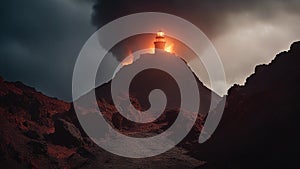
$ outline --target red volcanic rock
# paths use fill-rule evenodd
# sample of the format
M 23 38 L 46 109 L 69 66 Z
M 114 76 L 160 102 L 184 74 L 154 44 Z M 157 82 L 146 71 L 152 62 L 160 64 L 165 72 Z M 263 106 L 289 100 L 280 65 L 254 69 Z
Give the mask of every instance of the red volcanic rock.
M 53 115 L 63 113 L 69 110 L 70 104 L 56 99 L 48 97 L 37 91 L 34 88 L 28 87 L 19 82 L 14 83 L 1 80 L 0 83 L 0 128 L 0 153 L 1 151 L 0 167 L 11 168 L 40 168 L 40 166 L 47 166 L 44 168 L 54 168 L 58 165 L 53 164 L 53 160 L 48 153 L 48 145 L 49 141 L 44 136 L 54 132 L 54 124 L 52 118 Z
M 76 126 L 71 123 L 67 121 L 62 119 L 59 119 L 54 122 L 55 124 L 55 131 L 52 135 L 51 133 L 49 137 L 51 139 L 53 143 L 61 145 L 68 147 L 77 147 L 81 145 L 82 145 L 83 139 L 79 130 Z
M 50 157 L 60 159 L 65 159 L 76 153 L 76 148 L 68 148 L 64 146 L 56 145 L 52 144 L 48 144 L 47 149 L 47 153 L 48 153 Z

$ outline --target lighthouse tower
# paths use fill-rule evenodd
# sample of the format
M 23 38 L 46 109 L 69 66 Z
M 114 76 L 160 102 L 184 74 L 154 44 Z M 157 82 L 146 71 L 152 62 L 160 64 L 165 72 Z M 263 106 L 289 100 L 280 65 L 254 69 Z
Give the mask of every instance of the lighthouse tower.
M 158 31 L 156 35 L 155 42 L 154 40 L 155 49 L 155 53 L 160 52 L 158 51 L 163 51 L 165 48 L 166 40 L 165 42 L 164 32 L 160 31 Z

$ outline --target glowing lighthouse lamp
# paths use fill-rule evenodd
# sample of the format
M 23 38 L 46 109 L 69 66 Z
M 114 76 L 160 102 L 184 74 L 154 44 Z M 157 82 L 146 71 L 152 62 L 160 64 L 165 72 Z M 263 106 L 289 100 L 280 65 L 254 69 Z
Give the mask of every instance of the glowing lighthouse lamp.
M 173 52 L 173 44 L 169 45 L 166 46 L 166 43 L 165 36 L 164 32 L 160 31 L 158 31 L 156 35 L 154 43 L 155 49 L 155 53 L 162 52 L 174 53 Z

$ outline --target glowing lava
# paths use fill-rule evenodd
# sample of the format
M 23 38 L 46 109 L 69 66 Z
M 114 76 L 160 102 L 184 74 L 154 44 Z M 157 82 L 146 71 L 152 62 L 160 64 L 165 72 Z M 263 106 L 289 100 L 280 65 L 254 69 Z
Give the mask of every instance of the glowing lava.
M 167 52 L 170 53 L 174 53 L 173 46 L 174 48 L 174 44 L 172 43 L 170 44 L 166 44 L 165 48 L 163 49 Z
M 122 66 L 129 65 L 133 63 L 134 59 L 134 58 L 131 51 L 129 51 L 129 55 L 122 61 Z

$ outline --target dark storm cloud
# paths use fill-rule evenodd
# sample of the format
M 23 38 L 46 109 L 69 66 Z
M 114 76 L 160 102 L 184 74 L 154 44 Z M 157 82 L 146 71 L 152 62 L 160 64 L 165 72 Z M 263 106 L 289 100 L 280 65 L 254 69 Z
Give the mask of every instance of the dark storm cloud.
M 220 55 L 224 65 L 229 86 L 235 83 L 243 83 L 246 77 L 250 75 L 257 64 L 270 62 L 278 52 L 287 49 L 292 41 L 300 40 L 300 0 L 266 0 L 262 1 L 256 0 L 249 1 L 233 0 L 116 0 L 33 0 L 29 1 L 7 0 L 0 3 L 0 75 L 10 81 L 21 81 L 49 95 L 69 100 L 71 96 L 72 72 L 78 54 L 82 46 L 92 33 L 98 28 L 111 21 L 125 15 L 139 12 L 156 11 L 174 14 L 191 22 L 200 28 L 212 41 Z M 197 64 L 191 61 L 196 74 L 201 74 L 202 70 Z M 128 52 L 126 45 L 122 50 Z M 207 83 L 205 77 L 202 82 Z
M 137 0 L 97 0 L 94 6 L 93 19 L 94 26 L 100 27 L 113 20 L 126 15 L 141 12 L 163 12 L 173 14 L 183 18 L 191 22 L 201 29 L 210 39 L 216 48 L 224 65 L 228 87 L 236 83 L 243 84 L 248 76 L 252 74 L 256 65 L 264 63 L 269 63 L 275 56 L 279 52 L 287 49 L 292 42 L 300 39 L 300 0 L 253 0 L 249 1 L 235 0 Z M 196 62 L 191 61 L 189 63 L 196 74 L 200 76 L 202 71 L 200 67 Z M 210 81 L 206 78 L 200 78 L 206 84 Z M 120 60 L 119 55 L 115 56 Z
M 274 17 L 274 14 L 282 11 L 286 11 L 290 13 L 300 14 L 299 6 L 300 2 L 297 0 L 263 0 L 265 1 L 257 0 L 248 1 L 234 0 L 164 0 L 97 0 L 93 8 L 94 9 L 93 18 L 93 22 L 98 28 L 109 22 L 122 16 L 139 12 L 151 12 L 155 11 L 160 12 L 164 12 L 176 15 L 186 19 L 198 26 L 202 30 L 211 37 L 216 36 L 221 33 L 226 29 L 226 23 L 224 20 L 227 16 L 231 14 L 250 13 L 261 19 L 267 19 Z M 223 27 L 218 27 L 219 24 Z
M 1 13 L 0 17 L 1 21 L 0 32 L 0 55 L 1 59 L 0 66 L 0 75 L 6 79 L 12 81 L 21 81 L 40 90 L 49 95 L 58 97 L 63 99 L 70 100 L 71 96 L 71 91 L 72 73 L 74 64 L 80 49 L 86 40 L 94 30 L 90 23 L 91 9 L 91 5 L 83 1 L 67 0 L 47 0 L 43 1 L 37 0 L 26 1 L 10 0 L 1 3 Z

